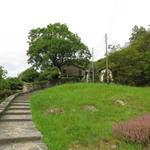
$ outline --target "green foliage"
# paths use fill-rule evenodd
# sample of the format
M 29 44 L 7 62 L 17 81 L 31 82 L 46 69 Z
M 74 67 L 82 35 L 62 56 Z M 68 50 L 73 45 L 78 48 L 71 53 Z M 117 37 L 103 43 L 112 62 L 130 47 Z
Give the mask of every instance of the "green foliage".
M 41 80 L 45 81 L 44 80 L 52 81 L 50 80 L 58 79 L 59 75 L 59 69 L 56 67 L 50 67 L 42 71 L 41 72 L 39 76 L 39 80 L 41 81 Z
M 132 33 L 130 38 L 130 42 L 134 42 L 141 39 L 141 37 L 145 35 L 146 31 L 144 27 L 140 27 L 140 28 L 136 25 L 135 25 L 132 30 Z
M 8 71 L 4 70 L 4 69 L 1 65 L 0 68 L 0 102 L 7 96 L 12 92 L 9 90 L 9 85 L 7 81 L 5 80 L 7 72 Z
M 9 89 L 12 90 L 21 90 L 22 88 L 22 83 L 19 78 L 13 77 L 9 78 L 6 79 L 8 80 L 6 80 L 9 86 Z
M 150 32 L 146 31 L 143 27 L 138 28 L 136 25 L 133 29 L 133 32 L 130 38 L 130 43 L 128 47 L 122 48 L 117 51 L 110 53 L 108 59 L 109 57 L 109 66 L 111 69 L 113 73 L 114 77 L 114 81 L 117 83 L 132 85 L 142 86 L 145 85 L 150 85 Z M 105 66 L 105 59 L 101 59 L 101 60 L 97 62 L 97 68 L 104 68 Z
M 20 74 L 19 77 L 22 81 L 27 82 L 33 82 L 37 80 L 38 80 L 39 74 L 34 68 L 29 68 L 27 69 Z
M 4 90 L 0 90 L 0 100 L 3 98 L 5 98 L 14 93 L 13 92 L 13 91 L 9 89 L 2 89 Z
M 2 68 L 4 67 L 0 66 L 0 101 L 4 100 L 5 98 L 12 94 L 17 90 L 21 90 L 22 88 L 22 83 L 19 79 L 19 78 L 14 77 L 8 78 L 6 78 L 6 75 L 7 71 Z
M 9 89 L 2 89 L 4 90 L 0 90 L 0 102 L 6 98 L 7 97 L 11 95 L 12 93 L 13 95 L 13 91 Z
M 0 67 L 0 79 L 4 79 L 6 77 L 7 71 L 5 70 L 4 69 L 1 65 Z
M 31 100 L 31 106 L 33 114 L 33 119 L 36 124 L 38 128 L 43 134 L 44 140 L 50 149 L 59 150 L 65 150 L 70 149 L 72 145 L 83 146 L 79 149 L 85 150 L 90 149 L 88 150 L 100 149 L 100 142 L 105 142 L 105 146 L 114 141 L 117 141 L 117 150 L 140 150 L 145 149 L 140 145 L 132 143 L 127 143 L 122 140 L 118 139 L 113 135 L 112 130 L 112 125 L 117 122 L 124 121 L 134 118 L 149 111 L 150 105 L 150 96 L 149 94 L 150 88 L 144 88 L 124 86 L 117 85 L 111 84 L 109 86 L 106 84 L 92 84 L 80 83 L 78 84 L 66 84 L 37 92 L 32 95 Z M 51 114 L 50 111 L 52 107 L 64 109 L 64 112 L 60 114 Z M 89 111 L 83 109 L 83 105 L 92 105 L 96 107 L 97 111 L 93 112 Z M 127 105 L 121 107 L 120 105 L 115 102 L 119 99 L 123 100 Z M 109 150 L 112 148 L 103 148 L 103 150 Z
M 34 66 L 43 70 L 46 68 L 49 68 L 49 66 L 55 66 L 59 68 L 60 69 L 62 65 L 66 64 L 67 63 L 74 63 L 79 64 L 83 66 L 87 66 L 87 65 L 89 61 L 88 61 L 91 56 L 87 46 L 81 42 L 81 40 L 78 36 L 78 35 L 71 32 L 65 24 L 56 23 L 54 24 L 49 24 L 47 27 L 43 28 L 32 29 L 29 33 L 28 41 L 29 45 L 29 50 L 28 48 L 27 54 L 29 57 L 28 62 Z
M 3 79 L 0 79 L 0 102 L 6 97 L 12 94 L 12 92 L 9 88 L 9 84 L 8 84 L 7 80 Z
M 0 79 L 0 91 L 4 90 L 5 89 L 9 89 L 9 85 L 7 81 L 8 80 Z
M 4 99 L 15 92 L 17 91 L 15 90 L 21 90 L 22 88 L 22 83 L 19 79 L 14 77 L 15 78 L 0 79 L 0 101 L 4 100 Z

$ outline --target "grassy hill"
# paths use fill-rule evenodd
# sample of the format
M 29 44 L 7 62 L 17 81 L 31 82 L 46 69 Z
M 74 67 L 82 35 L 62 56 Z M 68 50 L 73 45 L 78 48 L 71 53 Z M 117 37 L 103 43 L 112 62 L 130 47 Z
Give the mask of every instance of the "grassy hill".
M 143 114 L 150 111 L 150 93 L 149 95 L 150 88 L 141 88 L 116 85 L 96 84 L 88 83 L 90 84 L 80 83 L 78 84 L 66 84 L 58 86 L 44 90 L 34 93 L 31 97 L 31 105 L 33 113 L 33 119 L 37 126 L 44 136 L 44 140 L 47 144 L 50 150 L 106 150 L 110 150 L 110 146 L 117 145 L 117 150 L 141 150 L 143 149 L 141 145 L 130 143 L 126 143 L 120 139 L 118 139 L 113 135 L 112 130 L 112 125 L 118 122 L 130 119 Z M 124 101 L 127 105 L 123 106 L 116 103 L 116 100 L 120 100 Z

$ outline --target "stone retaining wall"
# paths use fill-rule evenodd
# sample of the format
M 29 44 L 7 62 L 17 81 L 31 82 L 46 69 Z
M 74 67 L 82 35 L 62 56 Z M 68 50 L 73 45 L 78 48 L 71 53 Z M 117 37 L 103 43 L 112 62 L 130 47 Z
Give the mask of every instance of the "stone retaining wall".
M 57 84 L 57 82 L 53 83 L 55 82 L 52 83 L 48 82 L 44 83 L 24 83 L 23 88 L 23 93 L 27 93 L 32 92 L 36 90 L 39 90 L 45 88 L 51 87 Z

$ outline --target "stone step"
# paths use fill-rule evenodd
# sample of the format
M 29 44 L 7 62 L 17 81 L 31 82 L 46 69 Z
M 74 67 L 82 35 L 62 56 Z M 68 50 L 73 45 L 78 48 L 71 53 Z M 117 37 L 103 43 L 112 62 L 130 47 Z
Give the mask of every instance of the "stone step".
M 48 149 L 44 143 L 42 142 L 42 138 L 41 134 L 36 128 L 32 121 L 32 116 L 30 108 L 29 100 L 29 94 L 24 94 L 26 95 L 21 95 L 14 99 L 10 105 L 9 105 L 8 109 L 3 112 L 0 119 L 0 150 L 48 150 Z M 3 106 L 0 110 L 0 111 L 4 109 Z
M 21 96 L 15 97 L 19 99 L 20 98 L 21 99 L 25 98 L 29 98 L 29 95 L 23 95 L 25 96 Z
M 16 98 L 13 100 L 20 100 L 20 101 L 24 100 L 28 100 L 28 98 Z
M 0 114 L 3 113 L 4 109 L 1 109 L 0 107 Z
M 15 142 L 19 142 L 30 141 L 40 140 L 42 136 L 41 135 L 39 131 L 37 131 L 33 123 L 31 121 L 29 122 L 12 122 L 14 123 L 8 122 L 0 122 L 0 145 L 3 144 Z
M 9 143 L 13 143 L 14 142 L 15 143 L 20 142 L 33 141 L 41 140 L 41 136 L 37 136 L 35 132 L 34 134 L 33 131 L 31 136 L 26 135 L 28 136 L 24 136 L 9 138 L 8 136 L 6 137 L 2 137 L 4 138 L 0 139 L 0 145 L 3 144 Z
M 30 112 L 31 114 L 31 110 L 29 109 L 24 109 L 26 110 L 22 109 L 7 109 L 5 112 L 5 113 L 10 112 L 19 112 L 17 113 L 22 112 L 26 113 L 24 112 Z
M 32 141 L 17 143 L 12 143 L 8 144 L 0 145 L 0 150 L 48 150 L 48 149 L 43 142 L 42 142 L 38 140 L 39 141 Z
M 23 108 L 18 108 L 20 107 L 16 108 L 9 108 L 9 110 L 30 110 L 30 108 L 29 107 Z
M 25 110 L 19 109 L 21 110 L 17 110 L 13 109 L 15 110 L 11 110 L 7 109 L 9 110 L 5 111 L 5 115 L 6 113 L 7 115 L 10 114 L 14 115 L 12 114 L 21 115 L 31 114 L 31 110 Z
M 11 106 L 29 106 L 29 103 L 20 103 L 22 102 L 18 103 L 13 102 L 12 101 Z
M 26 100 L 30 98 L 17 98 L 19 97 L 15 98 L 15 100 Z
M 30 107 L 28 106 L 9 106 L 8 109 L 30 109 Z
M 32 121 L 32 115 L 28 114 L 26 115 L 3 115 L 0 119 L 0 121 Z
M 23 101 L 24 100 L 28 100 L 28 98 L 22 99 L 15 98 L 17 99 L 13 99 L 16 100 Z
M 28 101 L 30 99 L 15 99 L 12 101 L 16 100 L 23 101 L 23 100 L 27 100 Z
M 24 101 L 14 100 L 13 103 L 28 103 L 30 102 L 26 100 Z

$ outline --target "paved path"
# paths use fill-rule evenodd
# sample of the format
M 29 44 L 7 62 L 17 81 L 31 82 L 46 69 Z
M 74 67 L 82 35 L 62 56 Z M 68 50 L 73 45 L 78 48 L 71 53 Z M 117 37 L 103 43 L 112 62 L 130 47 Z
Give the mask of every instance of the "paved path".
M 35 126 L 32 121 L 32 116 L 29 104 L 28 98 L 29 94 L 24 94 L 15 98 L 11 103 L 8 108 L 1 117 L 0 120 L 0 150 L 47 150 L 47 148 L 43 142 L 42 141 L 42 136 L 40 132 L 35 128 Z

